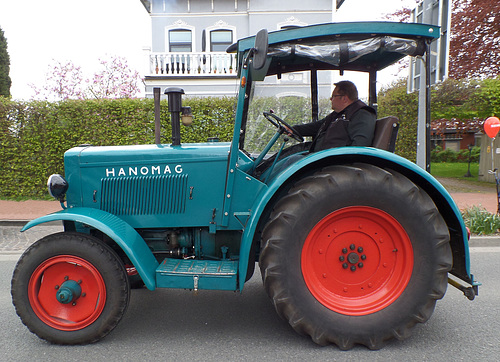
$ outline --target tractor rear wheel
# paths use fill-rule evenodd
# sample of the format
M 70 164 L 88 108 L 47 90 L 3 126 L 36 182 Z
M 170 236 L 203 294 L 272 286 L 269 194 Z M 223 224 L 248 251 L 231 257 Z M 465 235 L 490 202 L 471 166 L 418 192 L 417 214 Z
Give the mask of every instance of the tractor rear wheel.
M 405 339 L 410 335 L 411 328 L 417 323 L 426 321 L 432 314 L 436 300 L 444 296 L 447 286 L 447 273 L 452 267 L 452 257 L 447 226 L 429 196 L 407 178 L 396 172 L 365 164 L 356 164 L 329 167 L 296 183 L 276 205 L 263 232 L 259 263 L 265 288 L 279 314 L 299 333 L 310 335 L 314 342 L 323 345 L 333 343 L 345 350 L 359 343 L 371 349 L 381 349 L 390 338 Z
M 120 321 L 128 306 L 130 289 L 126 271 L 124 265 L 112 249 L 95 238 L 84 234 L 63 232 L 42 238 L 25 251 L 15 268 L 11 285 L 11 292 L 14 306 L 23 323 L 34 333 L 41 338 L 56 344 L 85 344 L 95 342 L 107 335 Z

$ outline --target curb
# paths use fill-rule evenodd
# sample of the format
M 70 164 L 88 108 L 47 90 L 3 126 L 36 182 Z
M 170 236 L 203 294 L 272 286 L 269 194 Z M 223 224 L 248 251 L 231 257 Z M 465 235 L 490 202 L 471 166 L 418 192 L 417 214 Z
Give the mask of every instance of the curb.
M 18 227 L 22 227 L 29 221 L 24 220 L 0 220 L 0 227 L 3 226 Z
M 32 220 L 0 220 L 0 227 L 5 226 L 15 227 L 19 227 L 21 228 L 27 224 L 27 223 Z M 62 225 L 60 221 L 51 221 L 38 225 L 41 226 L 58 226 Z
M 469 246 L 472 247 L 499 247 L 500 245 L 500 235 L 496 236 L 481 236 L 475 235 L 470 238 L 469 242 Z

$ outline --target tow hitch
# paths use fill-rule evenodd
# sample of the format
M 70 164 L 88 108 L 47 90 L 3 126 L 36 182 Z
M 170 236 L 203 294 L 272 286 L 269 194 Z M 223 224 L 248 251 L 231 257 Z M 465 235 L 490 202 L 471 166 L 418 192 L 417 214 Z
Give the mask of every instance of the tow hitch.
M 448 283 L 463 292 L 466 297 L 470 300 L 474 300 L 476 295 L 478 295 L 478 286 L 481 284 L 476 284 L 472 286 L 465 286 L 454 280 L 450 278 L 448 278 Z

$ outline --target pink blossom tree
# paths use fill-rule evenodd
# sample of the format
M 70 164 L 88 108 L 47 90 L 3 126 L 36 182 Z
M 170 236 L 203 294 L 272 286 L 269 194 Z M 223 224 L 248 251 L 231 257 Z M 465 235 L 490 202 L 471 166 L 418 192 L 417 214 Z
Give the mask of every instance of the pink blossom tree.
M 84 93 L 81 87 L 83 80 L 83 75 L 80 67 L 76 66 L 70 61 L 64 63 L 54 60 L 54 64 L 49 67 L 49 71 L 46 75 L 43 87 L 39 88 L 32 84 L 30 84 L 31 88 L 34 89 L 36 97 L 47 100 L 84 99 Z
M 100 98 L 132 98 L 140 92 L 139 83 L 141 78 L 138 72 L 130 68 L 125 58 L 119 57 L 112 57 L 111 60 L 99 59 L 100 63 L 104 69 L 94 74 L 93 78 L 89 81 L 89 85 L 86 91 L 87 97 Z
M 125 58 L 116 56 L 113 56 L 109 59 L 98 59 L 101 67 L 91 78 L 85 78 L 80 67 L 75 65 L 70 61 L 63 63 L 56 61 L 50 66 L 43 86 L 40 88 L 30 83 L 30 85 L 35 92 L 35 96 L 42 99 L 49 100 L 84 99 L 115 98 L 132 98 L 137 96 L 140 92 L 141 77 L 137 71 L 130 68 Z

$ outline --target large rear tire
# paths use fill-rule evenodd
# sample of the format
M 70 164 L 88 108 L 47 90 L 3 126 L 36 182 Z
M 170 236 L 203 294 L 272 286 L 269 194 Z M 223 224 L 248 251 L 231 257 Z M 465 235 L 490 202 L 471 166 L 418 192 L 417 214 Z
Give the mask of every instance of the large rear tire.
M 129 301 L 130 289 L 125 267 L 114 251 L 94 237 L 77 233 L 58 233 L 42 238 L 25 251 L 15 267 L 11 285 L 11 292 L 14 306 L 23 323 L 34 333 L 41 338 L 56 344 L 85 344 L 95 342 L 107 335 L 118 324 L 126 310 Z
M 263 232 L 259 263 L 265 288 L 279 314 L 299 333 L 310 335 L 314 342 L 323 345 L 333 343 L 345 350 L 359 343 L 371 349 L 380 349 L 390 338 L 405 339 L 410 335 L 411 328 L 417 323 L 425 322 L 432 315 L 436 300 L 444 296 L 447 286 L 447 273 L 452 267 L 452 257 L 447 226 L 429 196 L 408 179 L 396 172 L 365 164 L 329 167 L 296 183 L 285 197 L 277 203 Z

